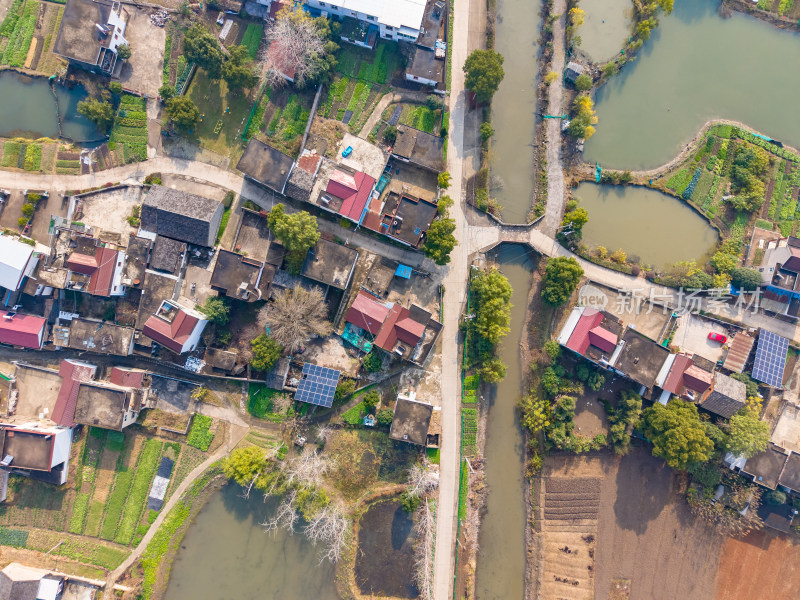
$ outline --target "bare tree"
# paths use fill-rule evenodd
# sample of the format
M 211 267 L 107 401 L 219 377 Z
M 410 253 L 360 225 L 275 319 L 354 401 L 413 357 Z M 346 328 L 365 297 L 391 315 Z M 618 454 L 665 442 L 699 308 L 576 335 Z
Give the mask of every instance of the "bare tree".
M 323 476 L 331 470 L 334 465 L 334 461 L 330 458 L 314 452 L 306 452 L 301 455 L 293 459 L 284 462 L 282 466 L 284 473 L 286 487 L 296 484 L 306 487 L 312 488 L 321 486 L 323 482 Z
M 314 77 L 322 68 L 319 58 L 325 55 L 326 38 L 324 33 L 302 9 L 281 11 L 274 25 L 267 32 L 267 43 L 261 51 L 259 57 L 260 62 L 269 70 L 266 77 L 268 85 L 275 87 L 281 86 L 287 83 L 286 76 L 291 77 L 296 84 L 301 85 L 307 80 Z
M 438 473 L 433 472 L 423 465 L 419 464 L 414 464 L 409 471 L 408 484 L 408 494 L 413 497 L 418 497 L 423 496 L 437 488 L 439 483 L 439 478 Z
M 429 502 L 425 501 L 419 509 L 414 529 L 416 543 L 414 565 L 414 581 L 417 585 L 422 600 L 432 600 L 434 534 L 435 532 L 435 518 Z
M 262 525 L 267 532 L 274 531 L 280 528 L 284 528 L 292 534 L 299 517 L 298 513 L 294 505 L 297 495 L 297 490 L 291 490 L 285 494 L 277 508 L 275 514 L 272 519 L 265 521 Z
M 337 563 L 347 545 L 348 537 L 348 521 L 340 509 L 332 505 L 328 505 L 311 518 L 304 530 L 307 537 L 313 544 L 321 543 L 324 547 L 320 560 L 320 564 L 326 559 L 333 563 Z
M 276 293 L 272 304 L 267 315 L 267 320 L 270 330 L 270 337 L 280 343 L 288 353 L 293 353 L 300 349 L 309 338 L 328 335 L 333 327 L 327 318 L 327 311 L 322 294 L 318 288 L 307 290 L 300 286 L 290 289 L 284 289 Z
M 334 431 L 333 427 L 329 425 L 317 425 L 315 432 L 315 436 L 318 442 L 324 445 L 330 438 Z

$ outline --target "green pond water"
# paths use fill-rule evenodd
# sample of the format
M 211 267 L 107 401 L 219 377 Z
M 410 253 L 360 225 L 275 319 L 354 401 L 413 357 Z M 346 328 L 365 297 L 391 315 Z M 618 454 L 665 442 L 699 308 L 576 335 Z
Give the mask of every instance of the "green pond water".
M 505 76 L 492 102 L 492 125 L 496 133 L 492 141 L 491 196 L 497 199 L 502 207 L 501 215 L 504 221 L 511 223 L 525 222 L 532 203 L 534 174 L 533 170 L 536 100 L 538 41 L 541 24 L 540 12 L 541 0 L 498 0 L 495 49 L 503 55 Z
M 524 599 L 525 556 L 524 534 L 526 523 L 525 515 L 523 466 L 525 454 L 522 432 L 516 407 L 522 393 L 522 368 L 519 351 L 533 266 L 530 249 L 526 246 L 502 244 L 493 256 L 513 287 L 510 333 L 501 343 L 500 355 L 507 368 L 506 378 L 488 390 L 489 404 L 485 448 L 487 496 L 485 505 L 486 511 L 480 527 L 476 582 L 476 599 L 481 600 Z
M 165 596 L 165 600 L 256 600 L 337 600 L 334 567 L 327 561 L 319 563 L 319 551 L 298 531 L 293 536 L 282 529 L 272 533 L 265 533 L 261 525 L 272 512 L 277 502 L 273 498 L 264 503 L 262 495 L 254 493 L 249 501 L 241 497 L 242 489 L 230 483 L 209 499 L 187 531 L 173 565 Z
M 734 12 L 729 19 L 718 14 L 719 0 L 675 0 L 673 15 L 662 17 L 660 25 L 643 47 L 637 59 L 597 92 L 596 105 L 599 122 L 596 133 L 585 145 L 584 159 L 611 168 L 639 169 L 656 167 L 669 161 L 706 121 L 715 118 L 726 118 L 740 121 L 769 136 L 795 146 L 800 146 L 800 120 L 797 116 L 797 106 L 800 95 L 800 35 L 780 30 L 754 18 Z
M 631 0 L 585 0 L 578 5 L 585 13 L 584 23 L 577 30 L 577 34 L 581 39 L 580 50 L 586 53 L 594 63 L 604 62 L 618 55 L 626 43 L 631 34 L 633 8 Z
M 89 120 L 77 113 L 77 103 L 86 98 L 87 94 L 82 86 L 76 86 L 71 89 L 60 85 L 55 86 L 57 102 L 50 87 L 49 81 L 42 77 L 32 77 L 10 70 L 0 71 L 0 96 L 2 104 L 0 123 L 0 137 L 24 137 L 35 138 L 44 137 L 59 138 L 59 132 L 57 118 L 57 111 L 61 113 L 63 137 L 79 142 L 97 140 L 103 137 Z
M 605 246 L 610 253 L 619 248 L 623 249 L 629 257 L 638 256 L 643 263 L 662 268 L 679 261 L 695 259 L 699 262 L 712 251 L 719 240 L 717 231 L 700 215 L 686 204 L 661 192 L 638 186 L 618 186 L 581 183 L 573 192 L 573 198 L 580 199 L 580 205 L 588 211 L 589 220 L 583 229 L 583 242 L 591 248 Z

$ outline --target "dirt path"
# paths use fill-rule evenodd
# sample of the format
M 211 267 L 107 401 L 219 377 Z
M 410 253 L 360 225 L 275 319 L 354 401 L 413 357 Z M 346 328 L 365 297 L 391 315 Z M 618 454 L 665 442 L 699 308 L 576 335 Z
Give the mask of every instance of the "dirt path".
M 548 178 L 547 204 L 544 219 L 542 223 L 542 231 L 550 236 L 554 236 L 561 221 L 565 200 L 565 187 L 564 176 L 561 158 L 561 119 L 548 119 L 546 125 L 546 150 Z M 550 70 L 560 74 L 564 69 L 566 40 L 565 36 L 566 0 L 555 0 L 550 13 L 560 17 L 552 24 L 553 34 L 553 54 Z M 558 115 L 563 114 L 563 81 L 560 77 L 551 83 L 548 89 L 548 100 L 547 113 L 551 115 Z
M 217 451 L 187 475 L 185 479 L 178 487 L 164 506 L 144 537 L 123 563 L 109 575 L 104 595 L 105 600 L 111 600 L 113 596 L 113 585 L 141 556 L 171 510 L 178 502 L 189 487 L 212 465 L 225 456 L 243 439 L 247 432 L 248 428 L 235 426 L 231 427 L 228 439 Z

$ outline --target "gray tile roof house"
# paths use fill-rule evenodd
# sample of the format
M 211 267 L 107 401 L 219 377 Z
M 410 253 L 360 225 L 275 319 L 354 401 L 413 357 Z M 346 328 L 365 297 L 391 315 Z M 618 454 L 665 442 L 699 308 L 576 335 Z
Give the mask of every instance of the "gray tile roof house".
M 222 204 L 214 200 L 161 186 L 153 185 L 144 200 L 141 212 L 141 229 L 163 236 L 199 246 L 211 247 L 215 245 L 217 233 L 221 223 L 224 208 Z
M 569 62 L 565 70 L 565 78 L 568 82 L 574 83 L 578 76 L 584 73 L 584 67 L 577 63 L 573 62 Z
M 701 408 L 725 418 L 730 418 L 745 406 L 746 402 L 746 387 L 744 383 L 733 379 L 726 375 L 718 372 L 714 374 L 712 386 L 710 390 L 699 404 Z

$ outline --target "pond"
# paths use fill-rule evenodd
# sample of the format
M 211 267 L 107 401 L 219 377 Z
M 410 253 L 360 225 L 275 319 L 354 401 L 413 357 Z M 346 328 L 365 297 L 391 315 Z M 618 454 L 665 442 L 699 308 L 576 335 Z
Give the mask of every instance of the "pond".
M 584 23 L 578 28 L 576 33 L 581 39 L 580 50 L 584 52 L 596 63 L 604 62 L 616 56 L 625 45 L 631 34 L 633 11 L 631 0 L 593 0 L 580 3 L 579 7 L 585 11 Z
M 719 0 L 675 0 L 673 15 L 663 18 L 637 59 L 598 91 L 596 101 L 599 122 L 596 133 L 585 145 L 584 159 L 608 168 L 636 169 L 653 168 L 669 161 L 698 131 L 707 120 L 720 117 L 740 121 L 767 135 L 795 146 L 800 146 L 800 121 L 797 117 L 797 99 L 800 95 L 800 71 L 795 67 L 800 51 L 800 34 L 779 30 L 767 23 L 736 12 L 728 20 L 718 15 Z
M 217 600 L 238 600 L 259 598 L 265 600 L 338 600 L 333 565 L 327 561 L 319 563 L 319 551 L 300 532 L 290 535 L 284 530 L 266 534 L 261 525 L 278 503 L 276 499 L 269 499 L 265 504 L 261 495 L 253 494 L 250 500 L 242 499 L 240 486 L 229 484 L 213 495 L 199 513 L 183 539 L 180 550 L 173 564 L 165 600 L 194 600 L 202 598 Z
M 522 432 L 516 407 L 522 393 L 522 369 L 519 352 L 533 265 L 528 246 L 502 244 L 494 257 L 513 287 L 510 332 L 501 343 L 500 357 L 507 366 L 505 379 L 490 390 L 485 449 L 487 495 L 485 507 L 486 513 L 481 522 L 478 545 L 480 549 L 477 566 L 476 583 L 476 599 L 481 600 L 496 600 L 524 598 L 525 558 L 524 535 L 526 524 L 523 469 L 525 454 Z
M 61 85 L 56 85 L 55 89 L 58 100 L 58 107 L 49 83 L 45 77 L 31 77 L 12 70 L 0 71 L 0 97 L 3 103 L 3 117 L 0 121 L 0 137 L 22 137 L 35 138 L 44 137 L 59 138 L 59 133 L 56 110 L 60 110 L 62 118 L 62 134 L 66 138 L 80 142 L 102 139 L 102 135 L 90 121 L 77 113 L 77 103 L 86 98 L 87 94 L 82 86 L 76 86 L 71 89 Z
M 498 0 L 495 42 L 495 50 L 503 55 L 505 76 L 492 101 L 492 126 L 496 132 L 491 143 L 492 152 L 491 175 L 492 180 L 490 196 L 497 199 L 502 208 L 502 220 L 511 223 L 525 222 L 532 203 L 534 174 L 533 169 L 536 99 L 538 44 L 541 0 Z
M 611 252 L 621 247 L 629 256 L 638 256 L 644 264 L 651 264 L 660 268 L 669 266 L 679 261 L 696 259 L 699 263 L 712 251 L 719 240 L 717 231 L 700 215 L 682 201 L 655 190 L 637 186 L 619 186 L 582 183 L 573 192 L 573 199 L 580 199 L 580 205 L 588 211 L 589 220 L 583 229 L 583 242 L 590 247 L 604 246 Z
M 398 501 L 383 501 L 372 505 L 359 522 L 358 547 L 355 568 L 355 579 L 361 593 L 367 596 L 377 595 L 398 598 L 418 598 L 419 592 L 413 581 L 414 548 L 413 521 L 412 516 L 403 509 Z

